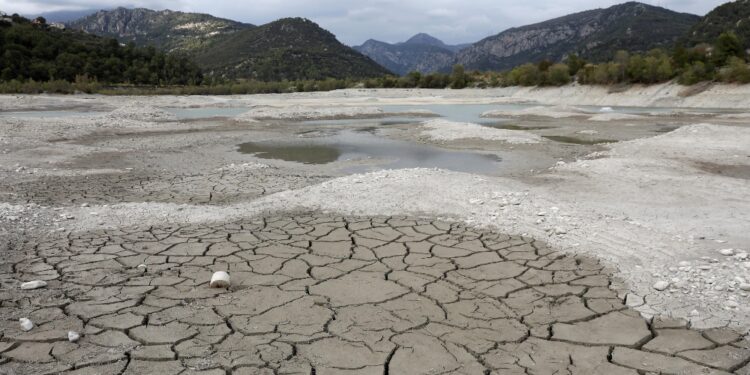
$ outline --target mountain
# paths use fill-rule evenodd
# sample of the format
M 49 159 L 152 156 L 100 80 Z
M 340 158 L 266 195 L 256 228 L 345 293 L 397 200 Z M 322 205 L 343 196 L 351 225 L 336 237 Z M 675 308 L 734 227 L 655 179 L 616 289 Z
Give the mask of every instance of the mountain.
M 151 45 L 163 50 L 184 52 L 192 56 L 208 76 L 270 80 L 294 79 L 359 78 L 381 76 L 389 72 L 368 58 L 337 41 L 334 35 L 310 21 L 297 18 L 282 19 L 262 26 L 257 26 L 215 17 L 207 14 L 177 12 L 168 10 L 158 11 L 139 8 L 134 9 L 118 8 L 110 11 L 100 11 L 67 24 L 69 28 L 81 30 L 96 35 L 116 38 L 122 42 L 133 42 L 139 46 Z
M 400 75 L 404 75 L 413 71 L 424 73 L 429 73 L 449 70 L 455 58 L 456 52 L 468 45 L 447 45 L 438 39 L 424 33 L 420 33 L 401 43 L 392 44 L 370 39 L 360 46 L 353 47 L 358 51 L 371 58 L 384 67 Z
M 611 58 L 617 50 L 627 50 L 633 52 L 640 52 L 659 47 L 669 48 L 701 19 L 697 15 L 679 13 L 666 9 L 636 2 L 628 2 L 603 9 L 596 9 L 573 14 L 536 24 L 510 29 L 485 39 L 458 53 L 456 62 L 464 65 L 467 69 L 490 70 L 504 70 L 529 62 L 537 62 L 544 59 L 559 61 L 569 54 L 575 53 L 592 61 L 603 61 Z
M 690 30 L 686 39 L 687 44 L 693 45 L 701 43 L 713 43 L 722 32 L 731 31 L 738 35 L 744 43 L 746 47 L 750 47 L 750 0 L 737 0 L 739 1 L 730 2 L 719 6 L 707 14 Z
M 427 45 L 449 50 L 453 52 L 457 52 L 471 45 L 470 43 L 466 44 L 450 45 L 445 44 L 444 42 L 428 34 L 424 33 L 418 33 L 406 41 L 398 44 L 403 45 Z
M 310 20 L 299 18 L 285 18 L 268 24 L 235 32 L 196 52 L 194 56 L 199 65 L 203 67 L 206 75 L 230 78 L 251 78 L 263 80 L 284 80 L 339 78 L 366 78 L 386 75 L 390 72 L 373 61 L 354 50 L 340 43 L 333 34 L 323 29 Z
M 113 10 L 102 10 L 66 24 L 69 28 L 80 30 L 96 35 L 115 38 L 124 43 L 133 42 L 138 45 L 151 45 L 166 51 L 180 51 L 189 52 L 202 48 L 227 35 L 255 27 L 251 25 L 198 13 L 188 13 L 166 10 L 158 11 L 141 8 L 130 9 L 121 7 Z

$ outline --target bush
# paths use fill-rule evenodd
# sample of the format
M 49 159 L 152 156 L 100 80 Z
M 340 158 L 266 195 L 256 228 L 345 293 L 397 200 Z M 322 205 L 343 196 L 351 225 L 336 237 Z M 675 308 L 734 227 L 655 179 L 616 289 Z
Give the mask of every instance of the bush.
M 729 58 L 727 66 L 721 69 L 718 76 L 721 81 L 732 83 L 750 83 L 750 68 L 744 59 L 734 56 Z
M 568 66 L 564 64 L 554 64 L 548 68 L 545 83 L 554 86 L 562 86 L 570 83 L 571 79 L 570 72 Z

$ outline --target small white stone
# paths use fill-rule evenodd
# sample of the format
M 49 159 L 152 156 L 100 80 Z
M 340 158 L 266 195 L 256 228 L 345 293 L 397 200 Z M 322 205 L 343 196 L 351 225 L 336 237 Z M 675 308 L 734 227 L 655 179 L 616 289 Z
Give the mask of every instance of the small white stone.
M 729 300 L 725 302 L 725 306 L 729 308 L 736 308 L 740 305 L 735 301 L 731 300 Z
M 744 291 L 750 291 L 750 283 L 741 283 L 739 286 L 740 289 Z
M 658 291 L 663 291 L 667 289 L 669 287 L 670 283 L 667 281 L 657 281 L 653 286 L 654 289 Z
M 719 250 L 719 253 L 724 256 L 730 256 L 734 255 L 734 249 L 728 248 L 727 249 L 723 249 Z
M 700 315 L 699 311 L 694 309 L 695 310 L 693 310 L 688 314 L 691 316 L 696 316 Z
M 210 288 L 228 288 L 230 285 L 230 277 L 228 273 L 223 271 L 218 271 L 213 274 L 210 283 Z
M 21 284 L 20 288 L 23 290 L 31 290 L 40 288 L 48 286 L 46 282 L 41 280 L 33 280 L 35 281 L 26 282 Z
M 564 228 L 560 227 L 556 227 L 554 230 L 555 234 L 559 235 L 566 234 L 567 232 Z
M 678 263 L 678 266 L 683 267 L 688 267 L 692 264 L 690 262 L 686 261 L 682 261 Z
M 136 268 L 139 270 L 144 272 L 147 271 L 147 265 L 143 264 L 139 264 Z
M 21 328 L 24 331 L 29 331 L 34 328 L 34 325 L 32 321 L 26 318 L 20 318 L 19 321 Z
M 74 331 L 69 331 L 68 334 L 68 340 L 73 343 L 78 341 L 80 338 L 80 334 Z

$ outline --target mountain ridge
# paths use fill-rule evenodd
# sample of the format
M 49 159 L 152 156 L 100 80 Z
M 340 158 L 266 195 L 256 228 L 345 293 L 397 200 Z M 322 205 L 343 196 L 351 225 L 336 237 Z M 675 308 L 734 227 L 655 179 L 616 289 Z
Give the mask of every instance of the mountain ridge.
M 605 8 L 595 9 L 574 13 L 538 23 L 509 29 L 495 35 L 488 37 L 461 51 L 457 56 L 456 63 L 463 64 L 467 69 L 488 70 L 505 70 L 524 63 L 543 60 L 560 61 L 566 56 L 574 53 L 594 61 L 602 61 L 612 57 L 617 50 L 624 49 L 633 52 L 642 52 L 658 47 L 669 47 L 686 33 L 700 18 L 699 16 L 676 12 L 663 8 L 632 1 Z

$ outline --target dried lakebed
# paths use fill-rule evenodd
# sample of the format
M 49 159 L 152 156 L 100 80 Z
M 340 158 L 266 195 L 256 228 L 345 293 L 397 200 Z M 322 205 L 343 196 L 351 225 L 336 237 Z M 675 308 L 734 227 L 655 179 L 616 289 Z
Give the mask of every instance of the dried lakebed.
M 563 106 L 522 112 L 527 104 L 500 104 L 506 99 L 485 97 L 494 91 L 431 92 L 347 90 L 333 93 L 229 97 L 3 97 L 0 107 L 25 114 L 0 116 L 0 229 L 3 318 L 0 325 L 0 374 L 7 373 L 206 373 L 210 374 L 469 373 L 677 374 L 748 373 L 748 344 L 738 333 L 750 327 L 748 239 L 745 223 L 750 221 L 748 131 L 740 114 L 688 114 L 613 107 L 612 113 L 593 106 L 568 117 L 554 117 L 572 109 Z M 232 274 L 229 290 L 207 287 L 213 272 L 221 269 Z M 320 163 L 310 163 L 308 153 L 294 148 L 306 145 L 322 146 Z M 481 111 L 504 109 L 521 115 L 481 120 Z M 46 279 L 46 287 L 28 291 L 26 282 Z M 291 150 L 291 162 L 271 153 Z M 237 151 L 240 144 L 254 145 L 246 155 Z M 428 111 L 444 115 L 442 119 L 429 118 Z
M 343 218 L 316 214 L 265 218 L 211 225 L 136 227 L 84 232 L 24 245 L 23 251 L 5 262 L 2 272 L 3 285 L 1 371 L 20 374 L 145 374 L 321 374 L 344 373 L 377 374 L 529 374 L 636 374 L 646 372 L 680 374 L 748 374 L 749 343 L 728 329 L 691 330 L 684 321 L 657 318 L 649 322 L 623 303 L 623 292 L 603 265 L 591 258 L 562 254 L 533 239 L 473 230 L 463 225 L 403 217 Z M 229 290 L 208 288 L 212 271 L 227 271 L 233 278 Z M 47 288 L 20 292 L 12 279 L 47 280 Z M 27 333 L 19 330 L 17 319 L 26 316 L 37 326 Z M 75 344 L 68 341 L 69 330 L 82 336 Z

